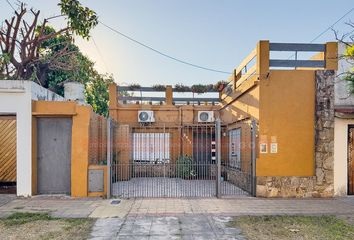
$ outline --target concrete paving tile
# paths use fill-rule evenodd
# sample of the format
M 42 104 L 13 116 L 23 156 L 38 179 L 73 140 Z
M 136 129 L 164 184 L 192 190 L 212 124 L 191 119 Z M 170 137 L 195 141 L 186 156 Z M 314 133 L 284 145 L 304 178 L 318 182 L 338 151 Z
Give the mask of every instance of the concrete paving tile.
M 182 236 L 178 235 L 166 235 L 162 236 L 150 235 L 149 238 L 149 240 L 178 240 L 182 239 Z
M 153 224 L 151 227 L 150 231 L 150 235 L 164 236 L 169 235 L 177 235 L 182 233 L 178 225 L 174 226 L 168 225 L 161 225 Z

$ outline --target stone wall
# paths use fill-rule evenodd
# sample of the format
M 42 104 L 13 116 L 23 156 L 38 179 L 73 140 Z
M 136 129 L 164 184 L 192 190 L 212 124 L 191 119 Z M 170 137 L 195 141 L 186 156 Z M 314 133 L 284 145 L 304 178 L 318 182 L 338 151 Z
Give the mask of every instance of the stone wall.
M 315 169 L 314 176 L 308 177 L 298 177 L 294 176 L 284 177 L 272 177 L 274 176 L 257 177 L 257 196 L 262 197 L 333 197 L 334 193 L 333 179 L 334 151 L 334 88 L 335 72 L 331 70 L 322 70 L 320 71 L 316 71 L 316 81 L 315 128 L 315 154 L 314 158 L 315 164 Z
M 221 175 L 224 179 L 224 181 L 227 181 L 240 188 L 248 192 L 251 192 L 251 173 L 249 172 L 244 172 L 237 169 L 226 166 L 221 166 Z

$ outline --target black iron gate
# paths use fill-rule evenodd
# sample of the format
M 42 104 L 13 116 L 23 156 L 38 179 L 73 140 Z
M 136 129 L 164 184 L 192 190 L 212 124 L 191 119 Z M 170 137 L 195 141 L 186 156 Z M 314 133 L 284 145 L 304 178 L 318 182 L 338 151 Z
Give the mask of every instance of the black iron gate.
M 213 197 L 247 195 L 252 194 L 254 181 L 252 175 L 252 147 L 255 143 L 252 139 L 252 126 L 248 123 L 244 123 L 249 127 L 243 132 L 243 136 L 248 137 L 250 142 L 239 142 L 231 143 L 230 133 L 232 133 L 229 126 L 221 125 L 219 121 L 214 124 L 195 124 L 178 126 L 170 124 L 159 124 L 116 123 L 110 119 L 108 138 L 109 138 L 108 151 L 109 181 L 110 185 L 108 195 L 121 198 L 142 197 Z M 248 155 L 243 156 L 245 160 L 239 159 L 240 164 L 233 161 L 229 151 L 236 151 L 246 151 Z

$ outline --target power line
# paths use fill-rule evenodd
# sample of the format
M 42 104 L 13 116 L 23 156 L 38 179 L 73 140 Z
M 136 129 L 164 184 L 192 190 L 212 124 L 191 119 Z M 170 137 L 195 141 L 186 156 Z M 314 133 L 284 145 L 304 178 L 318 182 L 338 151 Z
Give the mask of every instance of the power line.
M 330 26 L 322 32 L 315 37 L 315 38 L 310 41 L 310 43 L 312 43 L 322 36 L 325 33 L 329 30 L 330 30 L 339 22 L 345 17 L 349 14 L 354 10 L 354 8 L 353 8 L 350 10 L 341 17 Z
M 102 61 L 107 72 L 108 72 L 108 68 L 102 54 L 101 53 L 100 48 L 99 50 L 97 43 L 96 45 L 96 41 L 95 41 L 93 36 L 91 36 L 91 38 L 93 42 L 97 52 L 98 52 L 99 55 Z
M 137 44 L 142 46 L 148 49 L 165 57 L 173 60 L 183 64 L 191 66 L 197 68 L 209 71 L 226 74 L 231 74 L 233 73 L 221 70 L 214 69 L 207 67 L 206 67 L 192 63 L 179 59 L 168 54 L 162 52 L 139 41 L 115 29 L 100 21 L 98 22 L 102 24 L 102 25 L 114 32 Z
M 10 2 L 9 0 L 5 0 L 14 11 L 16 11 L 16 10 Z
M 332 29 L 335 25 L 348 15 L 354 10 L 354 8 L 351 9 L 342 16 L 331 25 L 328 27 L 314 38 L 315 39 L 313 39 L 309 42 L 312 43 L 315 41 L 328 31 Z M 288 60 L 296 55 L 294 54 L 293 54 L 288 57 Z

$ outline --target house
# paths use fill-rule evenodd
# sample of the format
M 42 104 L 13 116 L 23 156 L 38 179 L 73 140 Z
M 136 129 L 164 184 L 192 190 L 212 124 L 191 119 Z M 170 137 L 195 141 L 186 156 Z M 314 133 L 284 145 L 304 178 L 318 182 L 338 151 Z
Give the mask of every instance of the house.
M 119 96 L 120 87 L 113 84 L 110 88 L 110 117 L 117 122 L 117 130 L 118 142 L 114 144 L 117 148 L 114 160 L 117 187 L 119 194 L 136 194 L 141 191 L 139 184 L 153 189 L 150 196 L 155 196 L 154 186 L 160 184 L 159 180 L 150 185 L 143 182 L 135 183 L 138 179 L 160 177 L 166 176 L 165 164 L 156 164 L 155 160 L 167 155 L 168 169 L 168 178 L 174 177 L 178 164 L 173 166 L 181 155 L 190 155 L 194 165 L 209 164 L 208 169 L 194 170 L 208 174 L 201 175 L 199 179 L 215 180 L 215 165 L 213 151 L 220 154 L 222 166 L 220 170 L 221 186 L 224 195 L 229 195 L 228 186 L 232 185 L 243 191 L 232 191 L 231 196 L 246 192 L 263 197 L 334 197 L 334 170 L 333 153 L 334 117 L 334 80 L 337 68 L 337 43 L 331 42 L 324 44 L 305 44 L 271 43 L 267 41 L 260 41 L 256 47 L 234 71 L 228 80 L 229 84 L 220 94 L 216 105 L 205 99 L 206 104 L 200 105 L 195 103 L 204 101 L 200 99 L 181 99 L 175 96 L 171 85 L 165 88 L 165 97 Z M 202 111 L 211 111 L 215 119 L 220 119 L 221 123 L 220 138 L 221 148 L 214 150 L 213 146 L 217 140 L 213 122 L 202 122 L 199 118 Z M 296 60 L 272 58 L 273 52 L 295 52 Z M 308 60 L 296 58 L 303 52 L 318 52 L 317 56 Z M 140 113 L 145 111 L 154 117 L 143 125 L 139 120 Z M 172 182 L 173 187 L 163 185 L 163 188 L 180 189 L 182 183 Z M 143 87 L 136 92 L 151 92 L 157 89 Z M 206 147 L 198 149 L 200 136 L 204 136 L 201 142 L 205 142 Z M 188 190 L 197 191 L 198 187 L 189 185 Z M 176 195 L 185 196 L 185 192 L 180 192 Z M 126 91 L 130 89 L 124 87 L 120 90 Z
M 106 158 L 106 146 L 101 147 L 107 139 L 103 136 L 107 131 L 105 127 L 106 120 L 102 117 L 95 114 L 90 106 L 82 104 L 83 92 L 77 91 L 71 91 L 80 85 L 76 83 L 70 83 L 66 87 L 67 92 L 71 93 L 64 98 L 46 89 L 31 81 L 13 80 L 0 80 L 0 147 L 1 151 L 0 160 L 0 182 L 4 185 L 16 183 L 16 192 L 18 196 L 30 196 L 38 194 L 69 194 L 80 197 L 104 195 L 106 190 L 105 182 L 106 166 L 99 165 L 98 156 Z M 99 179 L 93 185 L 88 183 L 90 175 Z M 100 126 L 103 137 L 98 135 Z
M 349 84 L 344 78 L 346 72 L 353 68 L 352 64 L 342 57 L 345 54 L 346 46 L 340 42 L 338 52 L 339 57 L 338 70 L 335 82 L 335 98 L 334 103 L 335 113 L 334 130 L 335 128 L 334 137 L 334 187 L 335 195 L 342 196 L 354 194 L 354 170 L 353 155 L 352 151 L 354 142 L 353 140 L 354 114 L 354 97 L 350 92 Z
M 94 196 L 137 197 L 217 197 L 242 195 L 264 197 L 329 197 L 346 194 L 345 190 L 353 184 L 345 179 L 352 176 L 351 157 L 347 159 L 346 154 L 351 145 L 346 143 L 351 133 L 351 111 L 347 103 L 335 98 L 341 90 L 339 85 L 335 85 L 338 65 L 338 44 L 334 42 L 322 44 L 276 43 L 261 41 L 233 72 L 220 92 L 212 86 L 158 86 L 150 87 L 109 85 L 109 119 L 105 118 L 94 113 L 91 107 L 83 102 L 83 87 L 76 83 L 68 83 L 65 87 L 65 99 L 29 81 L 0 81 L 0 132 L 5 133 L 1 135 L 0 166 L 0 182 L 16 182 L 18 196 L 29 196 L 37 194 L 67 194 L 78 197 Z M 295 53 L 295 59 L 277 57 L 279 52 Z M 309 59 L 301 55 L 305 53 L 318 53 Z M 197 94 L 204 91 L 208 96 Z

